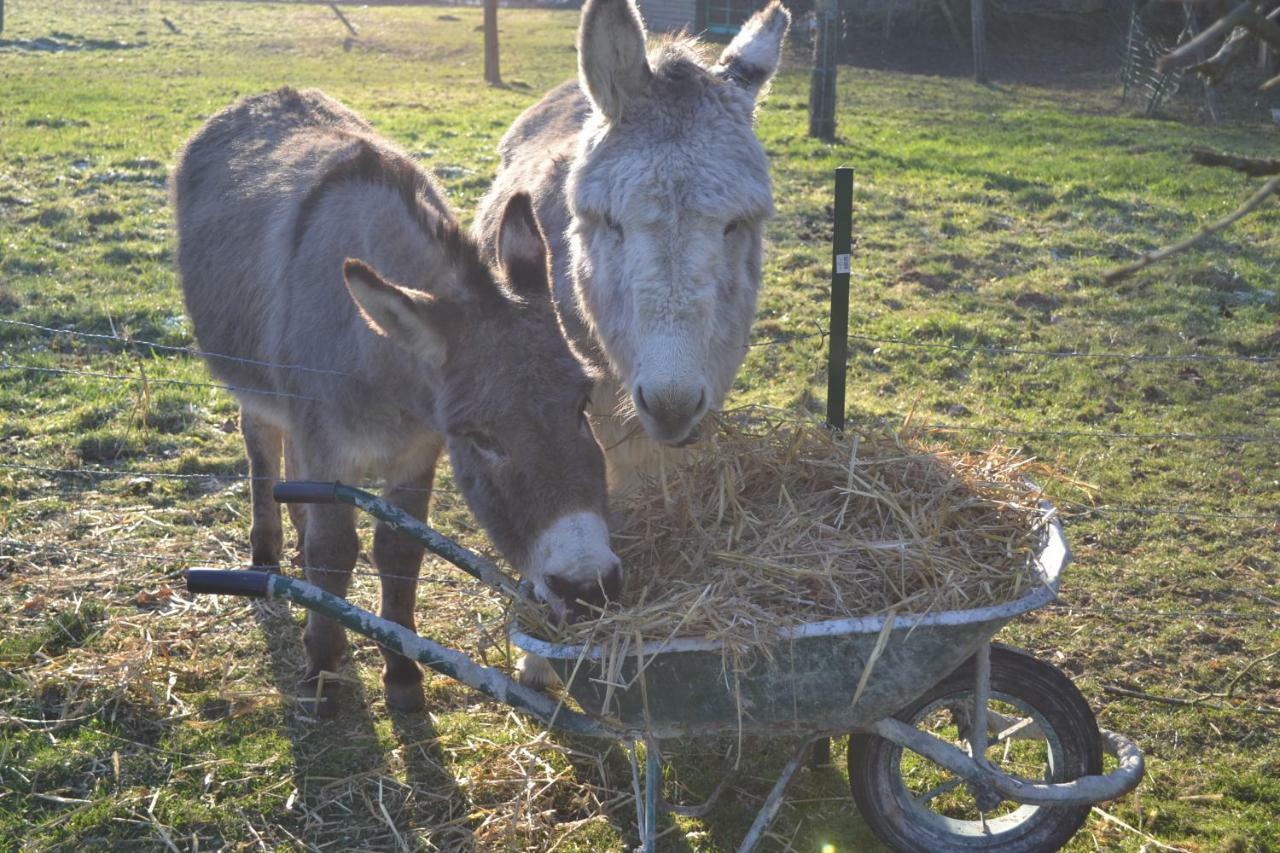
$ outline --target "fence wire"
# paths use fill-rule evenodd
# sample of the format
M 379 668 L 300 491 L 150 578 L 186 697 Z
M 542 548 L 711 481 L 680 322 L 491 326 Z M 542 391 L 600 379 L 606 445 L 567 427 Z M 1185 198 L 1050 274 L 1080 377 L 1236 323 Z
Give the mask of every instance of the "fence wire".
M 965 355 L 1105 360 L 1127 362 L 1216 362 L 1268 367 L 1280 361 L 1280 357 L 1205 353 L 1141 353 L 1073 351 L 1003 346 L 979 346 L 859 334 L 849 334 L 849 342 L 956 352 Z M 1005 438 L 1072 438 L 1105 441 L 1185 441 L 1239 444 L 1253 443 L 1272 444 L 1280 442 L 1280 436 L 1271 434 L 1163 432 L 1130 432 L 1119 430 L 1035 429 L 923 421 L 897 413 L 896 421 L 927 432 L 974 433 Z M 294 364 L 251 359 L 187 347 L 0 318 L 1 324 L 51 336 L 66 335 L 211 359 L 221 359 L 281 370 L 295 370 L 344 376 L 342 372 Z M 336 405 L 336 402 L 299 394 L 210 382 L 1 362 L 0 368 L 101 379 L 120 383 L 169 385 L 215 389 L 236 393 L 274 396 Z M 227 481 L 282 481 L 241 474 L 176 473 L 133 470 L 71 469 L 16 463 L 0 463 L 0 467 L 53 476 L 107 478 L 142 478 L 212 482 Z M 1171 515 L 1190 519 L 1224 519 L 1275 522 L 1275 515 L 1225 512 L 1202 507 L 1138 507 L 1106 504 L 1098 505 L 1062 502 L 1062 510 L 1086 516 L 1096 514 L 1151 516 Z M 783 335 L 750 343 L 750 347 L 789 345 L 804 341 L 828 339 L 829 331 L 816 324 L 812 332 Z M 370 482 L 352 484 L 367 490 L 380 490 L 383 484 Z M 443 491 L 439 485 L 430 489 L 403 487 L 404 491 Z
M 155 472 L 133 469 L 61 468 L 10 462 L 0 462 L 0 470 L 11 470 L 53 477 L 104 479 L 135 479 L 219 482 L 248 482 L 257 481 L 275 483 L 290 482 L 284 478 L 255 477 L 245 474 L 184 473 Z M 1075 501 L 1054 501 L 1055 505 L 1067 521 L 1096 514 L 1105 515 L 1170 516 L 1196 520 L 1226 519 L 1280 523 L 1280 514 L 1258 514 L 1226 512 L 1211 508 L 1176 506 L 1149 506 L 1143 507 L 1108 504 L 1091 504 Z M 445 493 L 453 494 L 457 491 L 446 486 L 436 486 L 431 489 L 413 489 L 406 487 L 396 487 L 402 491 Z M 363 484 L 348 484 L 369 491 L 377 491 L 386 484 L 367 483 Z
M 851 343 L 870 343 L 879 346 L 896 346 L 915 349 L 948 350 L 967 355 L 1016 356 L 1058 359 L 1083 359 L 1134 362 L 1242 363 L 1247 364 L 1268 365 L 1280 362 L 1280 356 L 1265 356 L 1211 353 L 1131 353 L 1104 351 L 1096 352 L 1085 350 L 1050 350 L 1009 346 L 956 344 L 939 341 L 924 341 L 886 336 L 876 336 L 851 332 L 846 339 Z M 758 339 L 748 344 L 749 349 L 790 344 L 815 339 L 826 340 L 831 334 L 820 326 L 816 331 L 778 335 L 773 337 Z
M 349 374 L 342 371 L 319 368 L 299 364 L 279 363 L 210 352 L 189 347 L 161 344 L 161 343 L 118 336 L 87 332 L 66 328 L 61 329 L 27 322 L 0 318 L 0 325 L 42 332 L 53 336 L 64 335 L 80 338 L 107 341 L 128 346 L 167 352 L 181 353 L 208 359 L 223 360 L 236 363 L 321 374 L 344 376 Z
M 75 555 L 103 560 L 130 560 L 146 563 L 166 563 L 176 568 L 204 568 L 236 571 L 243 570 L 278 571 L 286 568 L 298 572 L 348 574 L 358 578 L 414 580 L 423 583 L 439 584 L 455 588 L 460 592 L 489 603 L 502 604 L 499 600 L 489 595 L 487 587 L 471 578 L 442 576 L 434 573 L 411 575 L 385 574 L 358 566 L 350 570 L 307 565 L 285 561 L 283 565 L 258 566 L 251 563 L 217 562 L 190 559 L 177 555 L 131 550 L 88 548 L 59 544 L 35 543 L 17 539 L 0 539 L 0 547 L 24 549 L 24 555 L 29 559 L 42 555 Z M 1044 610 L 1065 616 L 1080 615 L 1105 617 L 1129 621 L 1150 621 L 1163 618 L 1202 618 L 1213 621 L 1229 621 L 1248 622 L 1280 619 L 1280 607 L 1243 610 L 1193 610 L 1135 607 L 1131 608 L 1090 604 L 1075 604 L 1059 599 L 1045 606 Z M 157 580 L 171 580 L 176 571 L 161 575 Z
M 1217 363 L 1266 368 L 1280 362 L 1280 356 L 1209 353 L 1157 353 L 1038 349 L 1029 347 L 970 345 L 853 333 L 848 335 L 849 343 L 957 353 L 961 356 L 1091 360 L 1125 363 Z M 1280 434 L 1161 432 L 1129 432 L 1118 430 L 1037 429 L 927 422 L 900 414 L 892 416 L 901 424 L 927 432 L 975 433 L 992 436 L 1026 438 L 1075 438 L 1109 442 L 1115 440 L 1275 444 L 1280 442 Z M 277 370 L 344 376 L 351 375 L 341 371 L 215 353 L 193 348 L 0 318 L 0 324 L 50 336 L 66 336 L 141 349 L 239 363 Z M 1099 516 L 1173 517 L 1190 520 L 1230 520 L 1280 524 L 1280 515 L 1226 512 L 1210 507 L 1097 505 L 1064 500 L 1055 502 L 1068 522 Z M 306 395 L 220 383 L 54 367 L 4 361 L 0 368 L 42 374 L 91 378 L 120 383 L 205 388 L 240 394 L 263 395 L 334 405 L 338 403 Z M 97 479 L 143 478 L 195 482 L 287 481 L 244 474 L 158 472 L 133 469 L 67 468 L 2 461 L 0 469 L 52 477 L 79 477 Z M 213 564 L 170 554 L 79 548 L 73 546 L 0 540 L 0 545 L 25 549 L 29 558 L 44 554 L 77 554 L 96 558 L 138 560 L 179 566 L 235 569 L 262 568 L 238 563 Z M 1059 613 L 1138 619 L 1185 616 L 1232 620 L 1275 619 L 1277 612 L 1132 609 L 1073 605 L 1062 601 L 1050 606 Z M 750 342 L 748 349 L 828 340 L 830 332 L 817 324 L 811 332 L 788 334 Z M 401 575 L 384 575 L 357 567 L 349 573 L 358 577 L 411 579 Z M 312 573 L 349 572 L 325 567 L 293 566 Z M 422 581 L 462 585 L 462 580 L 423 576 Z M 438 486 L 431 489 L 404 487 L 406 491 L 452 491 Z M 364 483 L 357 486 L 367 490 L 380 490 L 380 483 Z

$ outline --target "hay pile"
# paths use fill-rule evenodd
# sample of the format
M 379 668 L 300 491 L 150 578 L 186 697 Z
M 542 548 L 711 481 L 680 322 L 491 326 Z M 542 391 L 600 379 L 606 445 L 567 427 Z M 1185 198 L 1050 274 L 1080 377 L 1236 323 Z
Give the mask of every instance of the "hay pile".
M 552 624 L 539 614 L 520 613 L 525 630 L 562 643 L 600 643 L 619 650 L 646 641 L 689 636 L 724 641 L 727 651 L 744 652 L 775 637 L 778 629 L 810 622 L 861 615 L 918 613 L 985 606 L 1017 599 L 1035 582 L 1030 560 L 1039 541 L 1037 497 L 1021 482 L 1031 461 L 999 448 L 980 454 L 963 454 L 929 445 L 913 434 L 852 428 L 838 437 L 818 423 L 756 413 L 735 419 L 721 417 L 711 438 L 676 465 L 667 460 L 658 476 L 621 502 L 628 521 L 613 541 L 624 566 L 626 587 L 620 608 L 574 624 Z

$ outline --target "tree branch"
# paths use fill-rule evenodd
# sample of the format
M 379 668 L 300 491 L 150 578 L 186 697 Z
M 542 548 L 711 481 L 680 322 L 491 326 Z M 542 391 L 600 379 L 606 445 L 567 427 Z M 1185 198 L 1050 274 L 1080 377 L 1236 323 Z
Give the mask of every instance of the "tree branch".
M 1213 86 L 1221 85 L 1232 67 L 1247 56 L 1247 51 L 1253 34 L 1248 28 L 1241 26 L 1234 29 L 1216 53 L 1208 59 L 1190 67 L 1191 71 L 1202 76 Z
M 1153 252 L 1142 255 L 1138 260 L 1128 265 L 1114 269 L 1104 274 L 1103 280 L 1108 283 L 1113 283 L 1121 280 L 1146 267 L 1180 253 L 1186 251 L 1210 236 L 1228 227 L 1263 205 L 1280 190 L 1280 174 L 1267 182 L 1252 196 L 1234 212 L 1220 220 L 1204 227 L 1201 231 L 1179 242 Z
M 1194 38 L 1162 57 L 1157 64 L 1157 70 L 1161 73 L 1167 73 L 1194 64 L 1199 60 L 1200 52 L 1216 39 L 1232 31 L 1235 27 L 1250 23 L 1259 19 L 1252 0 L 1247 0 L 1200 33 Z
M 1190 151 L 1192 162 L 1201 165 L 1226 167 L 1253 177 L 1259 177 L 1280 174 L 1280 158 L 1269 158 L 1251 157 L 1216 151 L 1206 147 L 1192 147 Z

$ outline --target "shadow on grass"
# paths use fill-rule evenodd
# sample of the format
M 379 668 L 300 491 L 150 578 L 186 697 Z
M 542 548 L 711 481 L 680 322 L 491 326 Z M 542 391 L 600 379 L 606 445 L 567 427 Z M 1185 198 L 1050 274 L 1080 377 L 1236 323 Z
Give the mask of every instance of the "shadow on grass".
M 391 725 L 403 757 L 406 779 L 402 782 L 388 760 L 386 745 L 380 740 L 368 697 L 349 659 L 343 666 L 339 708 L 334 719 L 318 720 L 305 714 L 306 704 L 287 702 L 283 728 L 292 748 L 295 785 L 302 797 L 306 820 L 300 828 L 307 843 L 388 847 L 401 846 L 428 827 L 433 845 L 449 850 L 467 846 L 469 803 L 447 769 L 447 761 L 431 719 L 425 715 L 391 714 Z M 306 661 L 302 626 L 284 603 L 257 607 L 257 621 L 267 638 L 272 678 L 280 694 L 287 697 L 298 697 Z
M 746 737 L 742 743 L 742 762 L 734 762 L 739 745 L 733 736 L 665 741 L 660 747 L 663 755 L 663 797 L 683 809 L 700 807 L 714 795 L 712 806 L 697 818 L 679 817 L 664 810 L 657 815 L 658 850 L 667 853 L 689 853 L 705 849 L 737 850 L 799 742 L 794 738 Z M 843 741 L 833 748 L 834 765 L 801 768 L 787 788 L 781 810 L 761 842 L 761 849 L 821 849 L 824 842 L 833 838 L 859 840 L 853 850 L 878 851 L 882 846 L 862 821 L 852 801 L 847 781 L 838 768 L 845 758 Z M 556 739 L 575 750 L 571 761 L 581 785 L 603 785 L 602 810 L 625 849 L 637 849 L 640 842 L 631 775 L 625 747 L 610 748 L 600 742 L 561 737 Z

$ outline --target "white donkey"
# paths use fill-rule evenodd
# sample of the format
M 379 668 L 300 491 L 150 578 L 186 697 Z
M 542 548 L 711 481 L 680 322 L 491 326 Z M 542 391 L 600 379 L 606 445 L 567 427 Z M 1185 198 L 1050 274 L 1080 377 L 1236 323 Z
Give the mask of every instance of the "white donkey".
M 761 278 L 762 229 L 773 208 L 767 157 L 753 129 L 755 105 L 777 68 L 790 14 L 776 0 L 751 18 L 713 64 L 703 59 L 699 43 L 689 38 L 659 41 L 648 51 L 643 23 L 630 0 L 587 0 L 578 37 L 579 79 L 559 86 L 519 117 L 500 143 L 501 165 L 494 185 L 482 205 L 474 228 L 489 255 L 495 251 L 503 209 L 514 193 L 529 192 L 551 251 L 555 300 L 562 324 L 576 351 L 608 371 L 610 379 L 597 385 L 592 406 L 597 432 L 608 453 L 614 486 L 625 482 L 658 448 L 650 441 L 627 442 L 636 415 L 650 439 L 674 447 L 691 442 L 706 411 L 721 407 L 745 356 Z

